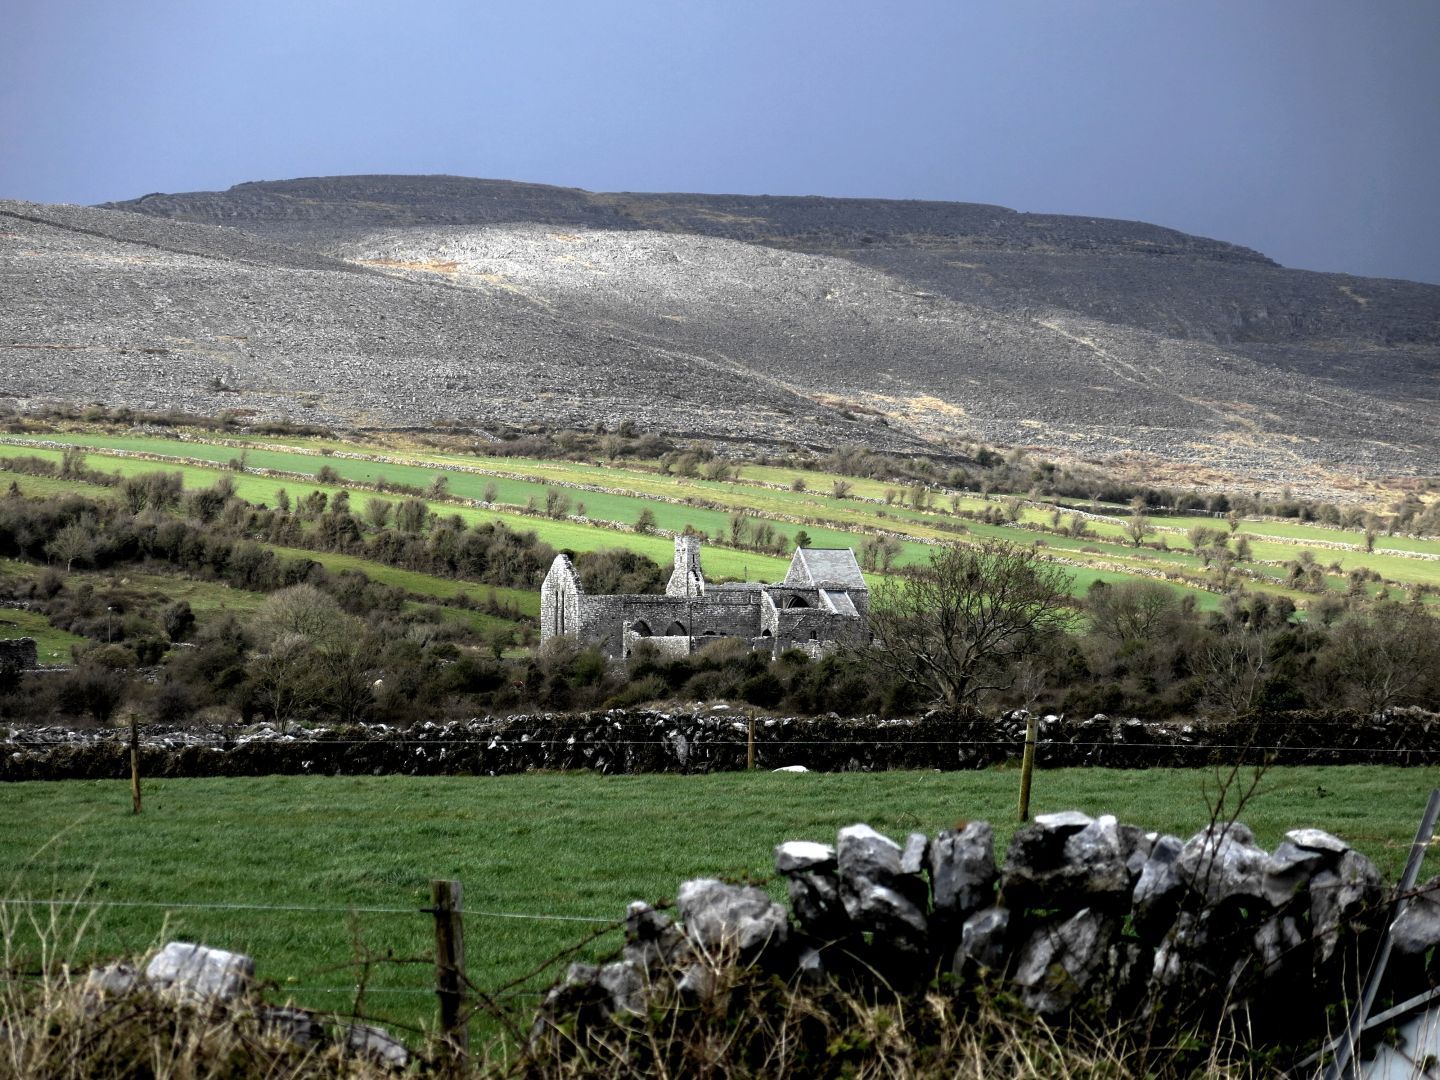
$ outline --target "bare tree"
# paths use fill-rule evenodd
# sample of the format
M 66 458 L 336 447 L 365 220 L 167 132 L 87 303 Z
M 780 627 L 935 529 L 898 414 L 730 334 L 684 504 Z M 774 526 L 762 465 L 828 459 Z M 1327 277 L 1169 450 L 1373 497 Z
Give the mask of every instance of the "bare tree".
M 1070 622 L 1068 579 L 1060 566 L 1042 558 L 1035 549 L 992 540 L 977 546 L 948 546 L 933 550 L 928 565 L 881 583 L 872 595 L 870 625 L 877 642 L 868 655 L 878 674 L 905 679 L 929 694 L 934 702 L 954 710 L 968 704 L 984 691 L 1006 689 L 1013 683 L 1015 662 L 1025 658 L 1039 639 L 1064 629 Z
M 728 517 L 728 530 L 731 547 L 740 547 L 743 543 L 751 524 L 750 518 L 742 511 L 734 511 Z
M 1133 546 L 1137 548 L 1142 545 L 1146 537 L 1152 533 L 1154 529 L 1149 518 L 1144 512 L 1142 503 L 1138 506 L 1132 505 L 1131 515 L 1124 524 L 1124 532 L 1131 541 Z
M 361 623 L 342 610 L 333 598 L 306 583 L 272 593 L 251 622 L 262 649 L 250 666 L 259 702 L 283 728 L 321 701 L 344 722 L 362 718 L 372 702 L 372 650 L 366 647 Z
M 358 621 L 344 612 L 334 598 L 309 584 L 300 584 L 272 593 L 256 613 L 252 621 L 252 627 L 262 645 L 291 634 L 299 636 L 311 645 L 324 645 L 357 634 Z
M 562 491 L 554 488 L 546 488 L 545 493 L 545 510 L 546 516 L 555 519 L 563 518 L 568 515 L 571 503 L 569 496 Z
M 311 642 L 302 634 L 289 632 L 272 639 L 267 649 L 252 661 L 250 669 L 257 701 L 284 731 L 314 700 L 319 687 L 315 676 Z
M 83 476 L 86 469 L 86 453 L 84 449 L 78 446 L 72 446 L 65 449 L 62 454 L 61 476 L 67 478 L 74 478 Z
M 1394 705 L 1422 702 L 1435 689 L 1440 661 L 1440 622 L 1419 608 L 1391 603 L 1378 605 L 1369 611 L 1352 613 L 1335 627 L 1321 657 L 1321 665 L 1330 673 L 1341 700 L 1372 713 Z
M 1107 640 L 1117 647 L 1133 643 L 1145 643 L 1163 637 L 1172 637 L 1178 632 L 1183 619 L 1183 608 L 1180 595 L 1173 588 L 1155 581 L 1133 580 L 1112 585 L 1096 584 L 1086 597 L 1085 608 L 1090 619 L 1091 633 Z
M 1202 681 L 1202 700 L 1210 709 L 1237 719 L 1249 716 L 1259 702 L 1260 693 L 1272 667 L 1267 634 L 1243 625 L 1216 630 L 1206 638 L 1194 656 L 1194 666 Z
M 70 572 L 76 561 L 88 561 L 94 555 L 94 538 L 92 530 L 79 523 L 73 523 L 60 529 L 46 545 L 46 553 L 58 562 L 65 562 L 66 573 Z

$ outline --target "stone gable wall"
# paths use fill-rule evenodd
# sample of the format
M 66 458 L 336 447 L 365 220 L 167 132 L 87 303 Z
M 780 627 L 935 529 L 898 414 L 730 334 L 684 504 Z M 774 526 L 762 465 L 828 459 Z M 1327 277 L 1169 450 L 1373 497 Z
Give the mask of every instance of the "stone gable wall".
M 583 601 L 586 599 L 573 566 L 568 558 L 562 555 L 557 557 L 541 586 L 541 630 L 542 642 L 559 634 L 574 634 L 581 631 L 583 624 Z

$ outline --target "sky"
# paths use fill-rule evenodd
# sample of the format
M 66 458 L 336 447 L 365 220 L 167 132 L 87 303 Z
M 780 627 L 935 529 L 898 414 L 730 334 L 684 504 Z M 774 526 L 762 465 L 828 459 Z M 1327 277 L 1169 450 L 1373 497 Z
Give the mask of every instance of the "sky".
M 995 203 L 1021 210 L 1138 219 L 1252 247 L 1291 267 L 1440 282 L 1440 0 L 504 0 L 0 0 L 0 197 L 86 204 L 162 192 L 223 189 L 241 181 L 352 173 L 447 173 L 608 190 L 863 196 Z

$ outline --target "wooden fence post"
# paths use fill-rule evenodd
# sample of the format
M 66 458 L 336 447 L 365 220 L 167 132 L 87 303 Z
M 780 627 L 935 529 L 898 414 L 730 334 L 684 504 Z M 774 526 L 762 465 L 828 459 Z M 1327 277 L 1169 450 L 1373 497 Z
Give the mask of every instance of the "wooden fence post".
M 1023 823 L 1029 821 L 1029 812 L 1032 777 L 1038 733 L 1038 718 L 1032 715 L 1027 718 L 1026 734 L 1022 759 L 1019 801 L 1019 820 Z
M 464 992 L 465 962 L 463 924 L 463 898 L 461 881 L 451 880 L 431 880 L 432 912 L 435 922 L 435 953 L 436 989 L 440 1010 L 440 1028 L 444 1045 L 441 1051 L 451 1066 L 458 1070 L 468 1053 L 468 1025 L 460 1021 Z
M 747 770 L 755 770 L 755 719 L 753 715 L 748 718 L 747 733 Z
M 142 810 L 140 775 L 140 764 L 138 714 L 132 712 L 130 717 L 129 734 L 129 751 L 131 776 L 132 810 L 133 815 L 139 815 Z

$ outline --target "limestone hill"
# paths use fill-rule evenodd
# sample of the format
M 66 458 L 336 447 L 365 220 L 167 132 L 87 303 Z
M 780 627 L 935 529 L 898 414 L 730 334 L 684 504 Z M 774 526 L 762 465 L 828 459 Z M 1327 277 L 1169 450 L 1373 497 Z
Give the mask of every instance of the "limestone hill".
M 10 205 L 0 223 L 0 281 L 19 302 L 0 312 L 0 344 L 81 346 L 29 350 L 0 377 L 0 390 L 23 396 L 81 396 L 405 425 L 445 420 L 608 424 L 630 416 L 655 431 L 827 446 L 857 440 L 892 450 L 968 436 L 1090 457 L 1130 451 L 1291 482 L 1324 472 L 1433 473 L 1440 469 L 1440 286 L 1285 270 L 1254 251 L 1141 223 L 1033 214 L 977 204 L 670 194 L 613 194 L 465 178 L 360 176 L 242 184 L 226 192 L 147 196 L 107 211 Z

